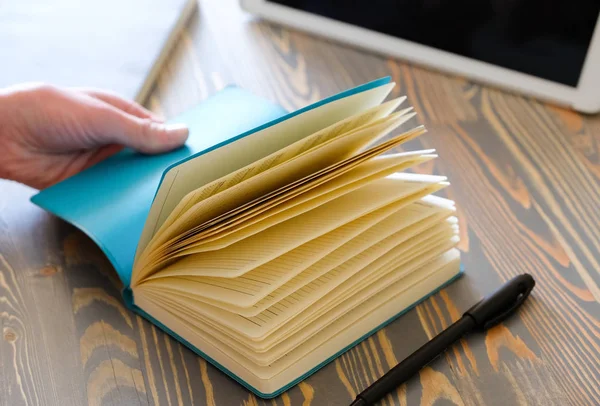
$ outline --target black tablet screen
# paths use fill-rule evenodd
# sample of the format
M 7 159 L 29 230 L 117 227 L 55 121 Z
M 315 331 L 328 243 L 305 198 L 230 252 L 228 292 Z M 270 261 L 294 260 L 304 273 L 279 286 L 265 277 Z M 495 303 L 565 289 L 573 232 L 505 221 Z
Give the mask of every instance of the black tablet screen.
M 269 0 L 269 1 L 418 43 L 571 86 L 577 85 L 600 10 L 600 0 L 395 0 Z

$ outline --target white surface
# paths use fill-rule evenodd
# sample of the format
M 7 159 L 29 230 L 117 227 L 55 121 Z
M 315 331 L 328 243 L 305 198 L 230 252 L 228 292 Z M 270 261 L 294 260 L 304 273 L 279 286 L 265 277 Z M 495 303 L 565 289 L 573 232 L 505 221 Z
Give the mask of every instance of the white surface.
M 275 22 L 387 55 L 393 56 L 448 72 L 464 76 L 476 81 L 490 84 L 573 108 L 579 111 L 590 113 L 600 111 L 600 15 L 577 88 L 572 87 L 451 53 L 443 51 L 320 16 L 261 0 L 240 0 L 242 7 L 248 11 Z
M 63 86 L 97 87 L 114 91 L 132 99 L 142 101 L 157 71 L 156 66 L 162 61 L 184 23 L 196 6 L 196 0 L 111 0 L 84 2 L 77 0 L 1 0 L 0 5 L 0 87 L 26 82 L 45 82 Z

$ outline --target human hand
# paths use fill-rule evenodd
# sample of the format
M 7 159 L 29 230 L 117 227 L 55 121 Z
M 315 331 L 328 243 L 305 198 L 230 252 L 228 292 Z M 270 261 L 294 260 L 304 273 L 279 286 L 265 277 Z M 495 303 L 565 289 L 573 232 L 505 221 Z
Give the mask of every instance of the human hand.
M 165 125 L 162 119 L 137 104 L 110 93 L 98 90 L 80 90 L 59 88 L 47 85 L 24 85 L 0 90 L 0 177 L 17 181 L 39 189 L 50 186 L 103 160 L 125 147 L 130 147 L 143 153 L 153 154 L 168 151 L 181 146 L 188 137 L 187 127 L 179 125 Z

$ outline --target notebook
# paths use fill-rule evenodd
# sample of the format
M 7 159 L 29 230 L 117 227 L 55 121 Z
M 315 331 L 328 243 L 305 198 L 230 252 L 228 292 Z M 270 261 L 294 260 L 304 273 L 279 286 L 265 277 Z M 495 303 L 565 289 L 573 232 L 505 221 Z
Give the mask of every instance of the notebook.
M 185 147 L 164 155 L 145 156 L 126 150 L 89 169 L 33 196 L 31 201 L 76 226 L 89 235 L 106 254 L 124 284 L 123 297 L 128 307 L 152 322 L 260 397 L 271 398 L 295 385 L 461 274 L 458 229 L 454 202 L 435 194 L 449 184 L 445 177 L 407 172 L 409 168 L 436 158 L 435 150 L 406 150 L 400 146 L 424 133 L 426 128 L 409 124 L 414 114 L 404 98 L 386 100 L 394 86 L 387 77 L 351 89 L 291 113 L 238 87 L 228 87 L 174 120 L 190 125 L 190 140 Z
M 0 3 L 0 58 L 3 62 L 0 78 L 0 88 L 24 82 L 45 82 L 60 86 L 92 87 L 110 90 L 142 103 L 146 98 L 164 61 L 197 6 L 197 0 L 110 0 L 83 2 L 76 0 L 57 0 L 50 2 L 43 0 L 5 0 Z

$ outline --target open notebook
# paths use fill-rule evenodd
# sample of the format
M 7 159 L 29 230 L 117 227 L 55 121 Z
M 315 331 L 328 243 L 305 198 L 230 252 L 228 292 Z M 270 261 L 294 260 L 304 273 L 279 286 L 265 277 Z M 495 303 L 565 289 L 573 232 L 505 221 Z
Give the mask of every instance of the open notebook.
M 104 250 L 125 285 L 124 299 L 129 307 L 153 322 L 261 397 L 274 397 L 312 373 L 460 274 L 460 255 L 456 248 L 458 233 L 454 202 L 433 194 L 448 185 L 446 177 L 405 173 L 406 169 L 435 158 L 434 150 L 399 152 L 397 147 L 425 132 L 424 127 L 406 125 L 414 114 L 402 98 L 385 101 L 394 85 L 386 78 L 349 90 L 290 114 L 274 105 L 231 86 L 177 119 L 190 125 L 191 137 L 187 147 L 161 156 L 143 156 L 127 150 L 32 197 L 33 202 L 81 228 Z

